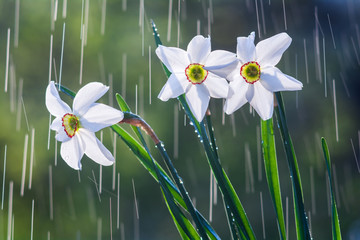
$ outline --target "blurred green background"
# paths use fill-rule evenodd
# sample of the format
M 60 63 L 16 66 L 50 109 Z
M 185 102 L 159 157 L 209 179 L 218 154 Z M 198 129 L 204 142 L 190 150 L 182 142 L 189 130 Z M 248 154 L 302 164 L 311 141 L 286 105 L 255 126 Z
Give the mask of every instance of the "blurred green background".
M 173 1 L 147 0 L 142 1 L 110 0 L 68 1 L 65 9 L 63 0 L 0 0 L 0 144 L 0 177 L 3 184 L 5 147 L 7 156 L 3 207 L 0 211 L 0 239 L 8 239 L 9 183 L 13 181 L 13 239 L 30 239 L 32 204 L 34 199 L 33 239 L 110 239 L 111 231 L 113 239 L 181 239 L 162 198 L 161 189 L 120 139 L 116 140 L 116 175 L 120 174 L 120 198 L 117 197 L 117 177 L 113 188 L 113 167 L 102 167 L 102 193 L 98 194 L 100 167 L 86 157 L 82 158 L 83 170 L 78 172 L 68 167 L 59 155 L 59 143 L 56 166 L 54 132 L 50 132 L 50 150 L 47 149 L 48 139 L 49 114 L 45 106 L 45 91 L 49 78 L 50 39 L 53 35 L 51 80 L 59 80 L 63 30 L 65 22 L 65 34 L 61 83 L 75 91 L 80 90 L 81 40 L 81 25 L 86 26 L 83 53 L 82 83 L 99 81 L 111 86 L 111 90 L 100 101 L 117 107 L 114 96 L 115 92 L 121 93 L 132 109 L 144 118 L 161 138 L 199 211 L 209 220 L 210 171 L 202 147 L 175 99 L 165 103 L 156 98 L 166 78 L 154 51 L 156 49 L 149 19 L 155 20 L 164 45 L 185 48 L 197 31 L 204 36 L 211 35 L 212 49 L 236 50 L 236 36 L 246 36 L 252 31 L 256 32 L 256 42 L 285 30 L 294 40 L 277 66 L 285 73 L 303 81 L 303 91 L 284 93 L 289 129 L 293 139 L 303 183 L 304 199 L 314 239 L 331 239 L 331 226 L 326 177 L 326 168 L 321 149 L 321 136 L 327 138 L 336 179 L 336 193 L 340 222 L 344 239 L 360 239 L 360 177 L 355 158 L 360 156 L 359 132 L 360 74 L 360 37 L 359 22 L 360 3 L 356 0 L 190 0 Z M 213 99 L 210 106 L 221 161 L 241 200 L 258 239 L 264 239 L 260 195 L 263 199 L 265 239 L 279 239 L 275 215 L 267 187 L 260 149 L 259 130 L 260 119 L 256 114 L 250 113 L 248 104 L 230 116 L 222 115 L 223 100 Z M 296 239 L 289 173 L 278 130 L 275 129 L 284 212 L 288 201 L 289 239 Z M 220 193 L 213 208 L 212 225 L 222 239 L 230 239 Z M 29 136 L 24 196 L 20 196 L 25 135 Z M 7 38 L 8 28 L 10 33 L 8 92 L 4 92 L 5 84 Z M 111 130 L 105 128 L 103 135 L 105 145 L 113 152 L 114 139 Z M 31 190 L 29 184 L 32 129 L 35 129 Z M 334 90 L 336 94 L 338 140 L 336 134 L 334 102 Z M 156 159 L 161 160 L 153 146 L 151 150 Z M 61 93 L 63 100 L 71 103 L 71 99 Z M 172 6 L 169 24 L 169 6 L 172 1 Z M 50 199 L 52 185 L 52 204 Z M 54 14 L 57 8 L 56 22 Z

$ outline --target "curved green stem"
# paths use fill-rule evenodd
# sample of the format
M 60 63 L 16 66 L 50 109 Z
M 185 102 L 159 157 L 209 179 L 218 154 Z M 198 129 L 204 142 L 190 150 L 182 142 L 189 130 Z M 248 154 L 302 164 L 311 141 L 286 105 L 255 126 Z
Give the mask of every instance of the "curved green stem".
M 251 226 L 241 203 L 231 183 L 221 165 L 218 159 L 212 149 L 208 138 L 206 132 L 205 127 L 203 122 L 200 123 L 200 128 L 198 131 L 199 135 L 207 156 L 209 164 L 213 172 L 218 184 L 221 191 L 225 199 L 226 204 L 230 207 L 232 215 L 239 226 L 241 231 L 246 239 L 255 239 L 255 236 Z
M 303 197 L 300 174 L 296 158 L 295 152 L 289 132 L 287 127 L 287 123 L 286 119 L 284 106 L 281 93 L 277 91 L 275 94 L 278 105 L 275 108 L 275 113 L 277 118 L 278 124 L 283 142 L 287 158 L 291 177 L 295 216 L 297 236 L 298 239 L 303 239 L 308 240 L 312 239 L 304 206 Z
M 132 125 L 137 127 L 141 127 L 153 140 L 171 173 L 180 192 L 185 202 L 186 206 L 196 225 L 200 235 L 204 240 L 208 239 L 203 223 L 200 219 L 198 211 L 194 207 L 186 189 L 181 178 L 178 174 L 169 157 L 165 149 L 163 144 L 156 135 L 152 129 L 143 119 L 136 115 L 131 113 L 124 113 L 124 119 L 121 121 Z M 148 149 L 146 145 L 146 149 L 153 162 L 154 162 Z M 157 169 L 157 174 L 159 179 L 160 174 Z M 155 168 L 155 163 L 153 163 L 153 164 Z
M 283 210 L 281 195 L 279 176 L 277 162 L 277 161 L 274 132 L 273 131 L 273 118 L 265 121 L 261 119 L 261 128 L 262 146 L 264 162 L 265 169 L 268 186 L 272 200 L 276 213 L 278 225 L 280 232 L 280 236 L 282 240 L 286 239 L 285 224 Z
M 342 239 L 340 225 L 336 203 L 336 200 L 334 195 L 332 178 L 331 169 L 331 164 L 330 155 L 327 144 L 325 138 L 322 138 L 321 141 L 322 141 L 322 145 L 324 156 L 326 163 L 328 175 L 330 190 L 331 202 L 331 206 L 332 212 L 331 210 L 332 220 L 332 239 L 335 240 L 340 240 Z
M 195 224 L 198 228 L 200 234 L 203 238 L 204 239 L 208 239 L 208 237 L 203 227 L 197 212 L 191 201 L 187 191 L 186 191 L 182 178 L 178 175 L 177 171 L 173 165 L 166 151 L 162 142 L 155 144 L 159 151 L 171 173 L 174 179 L 176 184 L 182 195 L 186 205 L 195 223 Z
M 216 143 L 213 129 L 212 125 L 211 116 L 210 110 L 207 110 L 207 112 L 205 116 L 206 118 L 207 127 L 207 131 L 208 131 L 211 143 L 211 146 L 216 157 L 218 158 L 217 146 Z M 236 239 L 235 237 L 239 238 L 238 233 L 240 230 L 236 224 L 232 221 L 232 214 L 229 207 L 224 201 L 224 198 L 223 200 L 224 206 L 226 211 L 225 211 L 227 218 L 229 227 L 231 231 L 232 239 Z

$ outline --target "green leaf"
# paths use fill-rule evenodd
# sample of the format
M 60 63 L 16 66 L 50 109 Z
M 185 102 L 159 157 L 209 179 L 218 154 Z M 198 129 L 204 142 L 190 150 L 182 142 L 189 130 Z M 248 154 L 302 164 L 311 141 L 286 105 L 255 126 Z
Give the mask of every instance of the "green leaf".
M 209 164 L 212 170 L 217 181 L 219 187 L 223 195 L 225 203 L 229 207 L 232 216 L 235 222 L 239 227 L 239 231 L 241 236 L 245 236 L 241 239 L 256 239 L 255 235 L 246 214 L 244 209 L 231 183 L 214 152 L 212 150 L 211 145 L 207 136 L 205 128 L 203 121 L 200 125 L 201 129 L 198 130 L 202 142 L 208 159 Z
M 177 174 L 175 168 L 173 168 L 172 164 L 169 165 L 169 161 L 171 162 L 162 143 L 157 143 L 157 147 L 164 159 L 167 164 L 169 169 L 171 170 L 173 169 L 172 173 L 175 180 L 178 180 L 177 185 L 180 190 L 182 196 L 186 205 L 185 209 L 187 209 L 191 214 L 195 222 L 198 227 L 199 231 L 203 236 L 203 239 L 207 239 L 207 232 L 212 239 L 220 239 L 216 233 L 211 227 L 208 223 L 192 204 L 190 199 L 187 199 L 188 196 L 184 196 L 187 192 L 186 190 L 182 190 L 179 177 Z M 116 98 L 120 108 L 124 111 L 131 111 L 129 107 L 125 101 L 120 94 L 116 94 Z M 131 126 L 135 133 L 141 141 L 149 155 L 150 153 L 147 146 L 139 127 Z M 125 113 L 134 117 L 139 117 L 130 113 Z M 174 176 L 173 172 L 176 173 Z
M 182 213 L 180 209 L 176 203 L 172 194 L 171 193 L 170 189 L 167 187 L 165 179 L 161 176 L 159 169 L 156 167 L 154 159 L 151 157 L 150 153 L 147 148 L 147 150 L 149 155 L 151 159 L 153 167 L 154 167 L 163 195 L 168 207 L 174 222 L 179 232 L 183 239 L 199 240 L 201 239 L 197 232 L 192 225 L 187 217 Z
M 152 161 L 149 155 L 143 147 L 126 131 L 118 125 L 113 125 L 111 128 L 117 133 L 124 142 L 136 156 L 140 162 L 148 171 L 154 178 L 154 179 L 158 181 L 158 179 L 155 170 L 153 166 Z M 155 161 L 155 166 L 159 169 L 160 173 L 165 180 L 166 180 L 166 185 L 170 188 L 171 192 L 174 197 L 182 206 L 186 206 L 181 196 L 176 187 L 172 182 L 169 177 L 159 164 Z
M 217 146 L 216 143 L 212 125 L 211 116 L 212 115 L 206 114 L 207 129 L 209 133 L 209 135 L 211 142 L 211 146 L 214 153 L 217 158 L 218 158 Z M 225 201 L 224 203 L 226 212 L 225 210 L 225 212 L 227 217 L 229 228 L 230 228 L 233 239 L 239 234 L 237 233 L 242 231 L 238 228 L 238 225 L 233 223 L 232 218 L 232 214 L 230 210 L 228 205 L 225 204 Z
M 190 222 L 181 211 L 177 205 L 175 203 L 171 197 L 172 196 L 168 194 L 166 190 L 162 188 L 162 193 L 163 193 L 166 204 L 169 210 L 177 228 L 182 238 L 182 239 L 199 240 L 201 239 L 191 223 Z
M 333 191 L 333 186 L 331 170 L 331 164 L 330 155 L 327 144 L 325 138 L 320 139 L 322 140 L 322 146 L 327 168 L 328 176 L 330 188 L 331 201 L 332 217 L 332 239 L 335 240 L 340 240 L 342 239 L 341 234 L 341 232 L 336 203 L 335 197 Z
M 205 227 L 201 221 L 200 218 L 199 213 L 195 208 L 186 189 L 182 179 L 181 178 L 178 174 L 170 159 L 162 142 L 159 142 L 156 146 L 164 160 L 166 164 L 168 169 L 169 169 L 174 180 L 184 200 L 187 207 L 188 211 L 192 217 L 202 239 L 208 239 L 208 237 L 206 233 Z
M 241 232 L 246 238 L 244 239 L 256 239 L 255 234 L 254 236 L 253 230 L 248 219 L 244 209 L 229 179 L 224 170 L 222 170 L 224 175 L 225 180 L 225 184 L 228 191 L 228 193 L 231 199 L 232 200 L 227 202 L 230 202 L 235 205 L 236 211 L 232 211 L 232 215 L 233 213 L 235 218 L 236 223 L 240 226 Z M 239 221 L 237 214 L 238 216 L 239 214 L 240 220 Z M 232 209 L 235 206 L 231 206 Z
M 121 111 L 126 112 L 131 112 L 131 110 L 127 103 L 126 102 L 122 97 L 120 94 L 116 93 L 116 99 L 121 110 Z M 137 136 L 138 138 L 146 149 L 148 149 L 147 145 L 142 134 L 140 129 L 137 127 L 131 125 L 131 127 L 133 131 Z
M 153 167 L 152 161 L 150 157 L 144 148 L 128 133 L 122 128 L 118 125 L 113 125 L 111 128 L 117 133 L 130 149 L 137 157 L 141 163 L 158 182 L 158 178 L 155 170 Z M 157 162 L 155 160 L 155 165 L 159 170 L 160 174 L 165 181 L 165 184 L 176 201 L 187 211 L 187 207 L 179 191 L 169 177 Z M 204 227 L 206 231 L 210 238 L 214 240 L 219 239 L 218 235 L 216 233 L 208 223 L 204 217 L 198 212 L 197 212 Z
M 199 240 L 201 239 L 197 232 L 192 225 L 189 220 L 182 212 L 176 203 L 172 194 L 168 187 L 167 187 L 165 179 L 161 176 L 159 169 L 156 167 L 154 159 L 151 156 L 149 150 L 148 153 L 151 159 L 153 167 L 154 167 L 163 195 L 171 215 L 179 232 L 183 239 Z
M 277 100 L 278 106 L 275 107 L 275 112 L 283 143 L 288 162 L 288 166 L 290 171 L 290 178 L 292 183 L 292 187 L 294 206 L 294 211 L 297 235 L 297 239 L 306 240 L 311 240 L 311 235 L 306 214 L 304 207 L 303 196 L 300 174 L 298 167 L 297 161 L 294 148 L 292 142 L 287 126 L 284 105 L 282 98 L 281 92 L 276 92 L 275 95 Z
M 268 186 L 273 203 L 276 212 L 281 239 L 286 239 L 285 223 L 284 219 L 282 202 L 281 195 L 279 176 L 277 164 L 275 141 L 273 129 L 273 118 L 265 121 L 261 120 L 261 126 L 262 146 L 264 161 L 265 170 L 267 179 Z

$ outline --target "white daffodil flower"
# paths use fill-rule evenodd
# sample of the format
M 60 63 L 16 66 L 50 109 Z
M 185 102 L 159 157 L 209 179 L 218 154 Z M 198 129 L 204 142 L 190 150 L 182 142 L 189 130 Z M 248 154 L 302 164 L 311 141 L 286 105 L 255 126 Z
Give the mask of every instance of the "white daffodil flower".
M 226 98 L 228 94 L 229 85 L 224 78 L 208 71 L 204 68 L 214 66 L 226 66 L 237 61 L 235 53 L 233 53 L 222 50 L 211 51 L 211 46 L 210 37 L 206 38 L 200 35 L 193 38 L 189 43 L 186 51 L 179 48 L 171 47 L 167 47 L 160 45 L 156 50 L 156 54 L 163 63 L 172 74 L 170 76 L 157 97 L 163 101 L 167 101 L 170 98 L 175 98 L 185 93 L 185 97 L 191 111 L 199 122 L 202 121 L 209 104 L 210 97 L 217 98 Z
M 90 83 L 81 88 L 76 95 L 73 102 L 73 110 L 61 99 L 53 81 L 51 81 L 46 90 L 46 106 L 51 115 L 55 116 L 50 128 L 56 131 L 56 140 L 62 142 L 60 153 L 64 161 L 71 167 L 77 170 L 81 170 L 81 159 L 85 153 L 90 158 L 97 163 L 103 165 L 108 166 L 113 164 L 114 158 L 110 152 L 95 136 L 95 132 L 117 123 L 122 120 L 124 116 L 122 112 L 107 105 L 95 102 L 107 92 L 109 88 L 101 83 L 97 82 Z
M 247 102 L 253 107 L 263 120 L 269 119 L 273 116 L 274 102 L 274 96 L 272 92 L 302 90 L 303 84 L 294 78 L 283 73 L 275 66 L 280 60 L 284 51 L 288 48 L 292 40 L 286 33 L 281 33 L 261 41 L 255 46 L 254 42 L 255 34 L 253 31 L 248 37 L 237 37 L 237 53 L 238 63 L 236 67 L 232 72 L 228 73 L 226 77 L 230 82 L 229 94 L 224 107 L 224 111 L 229 115 L 241 107 Z

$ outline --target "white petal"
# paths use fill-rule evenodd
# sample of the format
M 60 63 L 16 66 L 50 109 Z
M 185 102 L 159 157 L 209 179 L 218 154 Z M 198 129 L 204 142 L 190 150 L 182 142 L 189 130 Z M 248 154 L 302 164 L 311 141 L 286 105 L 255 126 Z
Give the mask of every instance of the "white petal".
M 73 111 L 76 116 L 82 116 L 87 111 L 90 106 L 100 98 L 108 91 L 109 87 L 99 82 L 92 82 L 87 84 L 79 90 L 74 99 L 73 104 Z
M 70 113 L 71 111 L 70 107 L 64 102 L 61 100 L 58 92 L 53 81 L 51 81 L 47 87 L 46 92 L 46 106 L 48 110 L 53 116 L 60 117 L 67 113 Z
M 227 80 L 231 82 L 234 81 L 244 81 L 244 79 L 240 74 L 240 70 L 242 66 L 241 62 L 239 61 L 238 61 L 233 71 L 228 74 L 226 78 Z
M 56 117 L 53 121 L 51 125 L 50 124 L 50 129 L 53 130 L 57 131 L 62 128 L 63 128 L 62 123 L 62 117 Z
M 57 132 L 57 133 L 55 137 L 56 140 L 60 142 L 65 142 L 70 140 L 71 139 L 66 133 L 63 128 L 61 129 Z
M 204 65 L 209 54 L 210 54 L 211 50 L 211 46 L 210 37 L 206 38 L 200 35 L 197 35 L 190 41 L 187 47 L 187 52 L 191 63 L 198 63 Z
M 254 84 L 248 84 L 248 88 L 246 93 L 245 96 L 248 102 L 250 102 L 254 97 L 255 93 Z
M 201 122 L 207 110 L 210 98 L 209 93 L 205 86 L 201 84 L 195 84 L 197 85 L 192 85 L 189 90 L 186 94 L 186 99 L 191 111 L 195 117 L 199 122 Z
M 294 78 L 283 73 L 277 68 L 275 67 L 268 67 L 264 69 L 262 69 L 260 83 L 268 90 L 272 92 L 283 91 L 290 91 L 301 90 L 303 86 L 303 84 L 299 81 Z
M 106 166 L 112 165 L 114 162 L 114 158 L 113 156 L 108 149 L 106 149 L 104 145 L 97 139 L 94 133 L 82 128 L 83 129 L 79 129 L 79 134 L 80 132 L 81 137 L 85 144 L 85 154 L 91 159 L 97 163 Z
M 161 61 L 167 68 L 171 73 L 184 73 L 186 68 L 190 63 L 187 52 L 179 48 L 171 47 L 167 47 L 160 45 L 159 45 L 155 52 Z
M 57 133 L 55 137 L 57 141 L 64 142 L 70 140 L 70 138 L 66 133 L 63 126 L 62 125 L 62 117 L 58 117 L 54 119 L 50 127 L 50 129 L 55 130 Z
M 247 98 L 250 104 L 256 111 L 263 120 L 267 120 L 271 118 L 273 114 L 274 105 L 274 98 L 273 93 L 269 91 L 260 84 L 262 83 L 257 82 L 250 86 L 249 85 L 249 90 L 253 92 L 252 98 L 251 99 Z M 247 97 L 248 97 L 252 96 L 251 95 L 250 93 Z
M 82 143 L 80 138 L 77 133 L 68 141 L 62 143 L 61 146 L 60 153 L 64 161 L 71 167 L 76 170 L 80 170 L 81 168 L 81 158 L 83 157 L 84 151 L 84 146 Z
M 256 45 L 256 49 L 257 61 L 260 65 L 262 67 L 271 66 L 275 66 L 280 60 L 284 51 L 290 46 L 292 40 L 287 33 L 281 33 L 274 36 L 261 41 Z
M 87 112 L 80 118 L 80 123 L 82 127 L 87 129 L 91 131 L 92 132 L 96 132 L 106 127 L 110 126 L 119 122 L 123 119 L 124 115 L 123 112 L 111 107 L 104 104 L 98 103 L 93 103 L 95 104 L 91 105 Z
M 171 98 L 175 98 L 182 94 L 186 92 L 186 90 L 191 84 L 187 79 L 184 73 L 180 74 L 171 74 L 171 75 L 163 87 L 158 96 L 158 98 L 162 100 L 163 101 L 168 101 L 170 97 Z
M 255 46 L 254 42 L 255 34 L 253 31 L 248 37 L 238 37 L 237 40 L 237 56 L 243 65 L 244 64 L 250 61 L 254 61 L 256 57 Z
M 222 50 L 217 50 L 210 53 L 206 61 L 204 69 L 209 71 L 221 77 L 226 78 L 228 74 L 234 70 L 237 65 L 238 61 L 235 54 L 234 53 Z
M 237 110 L 241 107 L 246 103 L 247 103 L 246 94 L 249 84 L 248 84 L 243 80 L 240 79 L 229 83 L 229 95 L 225 103 L 224 110 L 227 114 L 231 114 Z
M 226 98 L 228 95 L 229 84 L 228 83 L 225 79 L 217 76 L 209 72 L 207 78 L 203 83 L 206 87 L 209 92 L 210 96 L 214 98 Z

